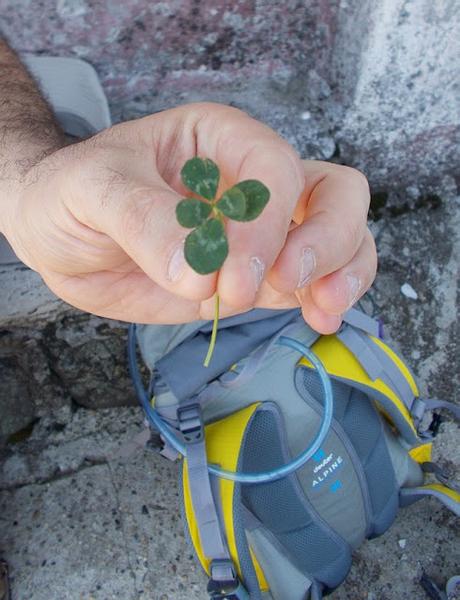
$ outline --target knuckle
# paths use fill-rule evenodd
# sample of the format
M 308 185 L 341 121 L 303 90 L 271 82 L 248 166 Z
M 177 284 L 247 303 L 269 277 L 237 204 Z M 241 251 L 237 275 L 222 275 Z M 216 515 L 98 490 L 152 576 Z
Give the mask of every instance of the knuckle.
M 219 113 L 239 115 L 249 117 L 248 113 L 243 110 L 233 106 L 226 104 L 217 102 L 207 101 L 203 101 L 185 105 L 189 108 L 192 108 L 200 120 L 211 114 Z
M 337 172 L 345 182 L 345 183 L 358 189 L 360 198 L 362 198 L 367 212 L 370 202 L 370 189 L 367 177 L 359 170 L 348 166 L 338 165 L 337 168 Z
M 360 219 L 350 218 L 344 220 L 337 218 L 334 225 L 333 232 L 333 237 L 337 239 L 337 247 L 343 249 L 349 249 L 348 254 L 354 254 L 357 250 L 362 242 L 364 231 L 364 224 Z
M 144 237 L 147 230 L 151 228 L 151 221 L 154 210 L 153 209 L 154 203 L 150 189 L 142 188 L 134 188 L 126 193 L 121 209 L 120 222 L 121 234 L 128 244 L 130 240 L 136 239 Z
M 368 181 L 365 175 L 359 170 L 353 167 L 342 165 L 337 165 L 337 169 L 341 174 L 345 178 L 349 181 L 362 186 L 367 189 L 369 186 Z

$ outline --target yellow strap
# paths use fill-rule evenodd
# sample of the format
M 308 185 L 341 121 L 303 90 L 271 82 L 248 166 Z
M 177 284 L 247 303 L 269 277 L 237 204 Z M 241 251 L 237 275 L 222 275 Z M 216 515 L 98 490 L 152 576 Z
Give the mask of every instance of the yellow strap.
M 250 419 L 260 403 L 255 403 L 247 407 L 205 427 L 206 450 L 209 463 L 219 464 L 221 468 L 232 471 L 236 471 L 243 437 Z M 233 509 L 234 489 L 235 482 L 221 478 L 219 482 L 219 489 L 226 536 L 229 551 L 234 562 L 240 578 L 242 577 L 236 543 L 233 517 L 234 513 Z M 207 574 L 210 575 L 210 559 L 204 555 L 201 546 L 198 528 L 194 514 L 188 480 L 188 470 L 184 459 L 183 470 L 183 481 L 185 513 L 193 545 L 200 562 Z M 257 577 L 262 591 L 267 591 L 269 588 L 261 568 L 254 554 L 251 552 Z
M 446 486 L 439 483 L 427 484 L 429 485 L 422 486 L 422 488 L 434 490 L 447 496 L 457 503 L 460 503 L 460 493 Z
M 380 379 L 371 380 L 353 353 L 334 335 L 320 337 L 311 348 L 322 362 L 326 370 L 330 375 L 366 386 L 379 392 L 389 399 L 408 424 L 413 432 L 417 435 L 416 429 L 408 410 L 404 404 L 392 389 Z M 370 336 L 396 363 L 399 367 L 404 364 L 391 349 L 379 340 Z M 414 382 L 407 368 L 401 369 L 403 374 L 407 378 L 412 390 L 418 392 Z M 311 368 L 314 366 L 303 356 L 298 364 Z M 382 411 L 391 420 L 391 416 Z
M 415 447 L 410 450 L 409 453 L 413 460 L 420 464 L 427 462 L 431 462 L 432 456 L 432 448 L 433 442 L 428 442 L 423 444 L 422 444 Z

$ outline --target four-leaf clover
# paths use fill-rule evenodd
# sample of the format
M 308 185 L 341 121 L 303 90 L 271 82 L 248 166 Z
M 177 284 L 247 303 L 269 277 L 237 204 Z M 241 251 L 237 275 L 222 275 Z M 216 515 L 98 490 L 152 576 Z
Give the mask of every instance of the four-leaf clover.
M 225 226 L 225 217 L 240 222 L 250 221 L 258 217 L 268 202 L 270 195 L 268 188 L 258 180 L 252 179 L 241 181 L 223 193 L 220 198 L 216 199 L 220 175 L 218 167 L 211 159 L 195 157 L 187 161 L 181 171 L 182 182 L 192 192 L 201 198 L 192 197 L 184 199 L 178 203 L 176 210 L 177 220 L 184 227 L 194 229 L 185 240 L 184 253 L 186 261 L 197 273 L 206 274 L 219 270 L 227 257 L 229 249 Z
M 219 270 L 227 257 L 229 248 L 225 227 L 225 218 L 237 221 L 250 221 L 258 217 L 268 202 L 270 195 L 268 188 L 258 180 L 252 179 L 241 181 L 223 193 L 220 198 L 216 198 L 220 175 L 218 167 L 211 159 L 195 157 L 187 161 L 181 171 L 181 179 L 185 186 L 200 198 L 192 197 L 181 200 L 176 207 L 177 221 L 185 228 L 193 229 L 186 238 L 184 248 L 185 261 L 198 273 L 205 275 Z M 209 348 L 203 366 L 209 366 L 215 345 L 219 315 L 219 295 L 215 294 L 215 315 Z

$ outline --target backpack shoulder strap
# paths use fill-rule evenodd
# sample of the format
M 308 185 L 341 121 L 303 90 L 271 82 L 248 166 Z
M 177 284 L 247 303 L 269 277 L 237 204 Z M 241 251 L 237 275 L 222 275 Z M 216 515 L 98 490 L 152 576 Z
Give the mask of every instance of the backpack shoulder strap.
M 401 506 L 406 506 L 411 504 L 426 496 L 431 496 L 436 498 L 440 501 L 456 515 L 460 517 L 460 494 L 454 490 L 440 483 L 434 483 L 412 488 L 402 488 L 400 491 L 400 500 Z
M 397 428 L 410 446 L 420 443 L 410 409 L 414 400 L 418 395 L 418 388 L 409 370 L 401 359 L 381 340 L 350 324 L 346 323 L 336 335 L 321 336 L 311 348 L 322 362 L 330 376 L 365 392 L 369 398 L 376 401 L 379 409 Z M 303 357 L 298 364 L 312 369 L 311 363 Z M 367 319 L 365 325 L 369 329 Z

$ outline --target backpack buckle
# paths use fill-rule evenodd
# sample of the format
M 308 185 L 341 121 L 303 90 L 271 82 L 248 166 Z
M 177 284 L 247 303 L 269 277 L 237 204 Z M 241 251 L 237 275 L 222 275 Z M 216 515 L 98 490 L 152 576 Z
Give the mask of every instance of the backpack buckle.
M 201 414 L 201 406 L 197 403 L 178 407 L 177 412 L 177 417 L 179 425 L 179 428 L 183 436 L 186 443 L 198 443 L 204 440 L 204 429 Z
M 210 569 L 210 579 L 206 588 L 211 600 L 249 600 L 249 595 L 239 580 L 232 561 L 229 559 L 215 559 L 211 562 Z

